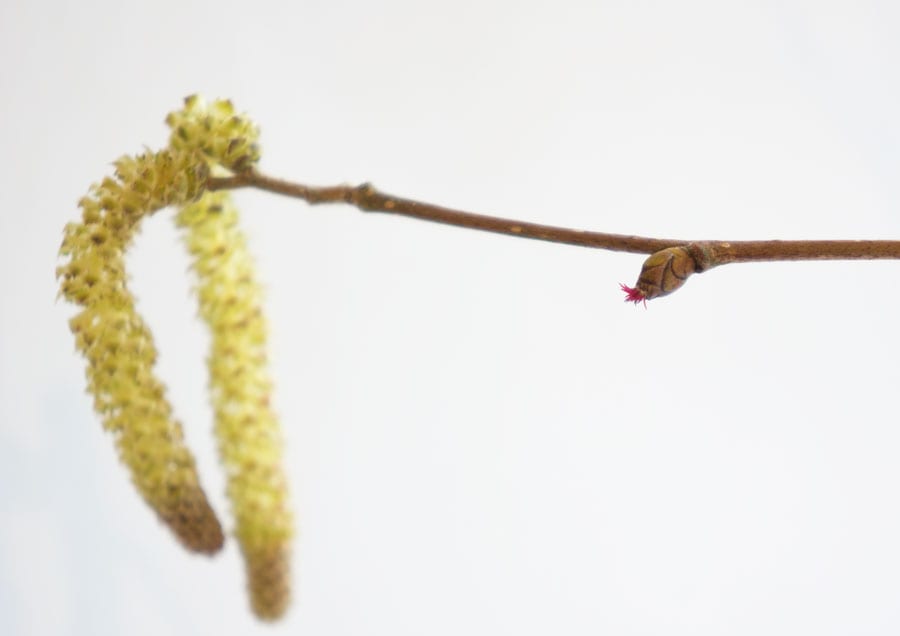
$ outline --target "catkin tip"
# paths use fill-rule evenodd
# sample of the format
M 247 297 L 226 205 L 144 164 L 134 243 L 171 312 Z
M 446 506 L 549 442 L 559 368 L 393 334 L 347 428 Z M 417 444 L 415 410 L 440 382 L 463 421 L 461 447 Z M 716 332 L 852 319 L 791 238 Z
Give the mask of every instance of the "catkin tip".
M 184 547 L 193 552 L 210 555 L 217 553 L 222 548 L 224 541 L 224 536 L 220 522 L 210 506 L 201 488 L 197 487 L 163 506 L 158 507 L 158 513 L 163 522 L 168 525 Z
M 263 620 L 272 621 L 282 618 L 290 603 L 290 551 L 285 544 L 276 544 L 271 546 L 244 548 L 248 588 L 252 610 L 256 616 Z

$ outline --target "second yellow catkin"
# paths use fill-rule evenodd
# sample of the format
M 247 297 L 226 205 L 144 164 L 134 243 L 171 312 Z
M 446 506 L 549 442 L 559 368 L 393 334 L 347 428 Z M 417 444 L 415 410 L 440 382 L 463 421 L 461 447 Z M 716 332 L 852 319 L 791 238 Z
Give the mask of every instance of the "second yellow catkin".
M 284 613 L 290 600 L 290 546 L 293 524 L 287 501 L 287 481 L 281 466 L 282 442 L 279 425 L 270 402 L 272 386 L 266 368 L 266 326 L 261 307 L 261 292 L 243 234 L 238 227 L 238 214 L 227 192 L 211 192 L 181 210 L 176 219 L 192 257 L 201 317 L 208 324 L 212 337 L 208 362 L 211 398 L 215 416 L 215 431 L 228 481 L 227 490 L 235 518 L 235 533 L 245 558 L 251 604 L 255 613 L 263 619 L 276 619 Z
M 223 538 L 221 527 L 202 490 L 191 453 L 184 444 L 181 424 L 173 417 L 163 386 L 153 372 L 157 354 L 150 331 L 136 310 L 134 299 L 127 286 L 124 256 L 144 218 L 167 205 L 180 205 L 197 198 L 204 189 L 208 169 L 201 156 L 189 149 L 168 150 L 123 157 L 115 162 L 116 175 L 102 179 L 79 203 L 83 218 L 66 226 L 60 253 L 62 262 L 57 271 L 62 296 L 81 308 L 69 322 L 78 349 L 87 360 L 87 384 L 105 428 L 113 434 L 121 458 L 131 471 L 132 481 L 144 498 L 189 550 L 211 554 L 221 549 Z

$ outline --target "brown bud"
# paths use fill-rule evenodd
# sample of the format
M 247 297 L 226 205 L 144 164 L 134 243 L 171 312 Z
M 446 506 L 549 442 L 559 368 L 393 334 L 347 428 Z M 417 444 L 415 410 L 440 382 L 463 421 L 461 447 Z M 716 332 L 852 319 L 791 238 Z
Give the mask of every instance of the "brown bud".
M 679 246 L 664 249 L 650 255 L 644 262 L 636 287 L 643 297 L 648 300 L 671 293 L 681 287 L 689 276 L 697 270 L 696 261 L 686 247 Z

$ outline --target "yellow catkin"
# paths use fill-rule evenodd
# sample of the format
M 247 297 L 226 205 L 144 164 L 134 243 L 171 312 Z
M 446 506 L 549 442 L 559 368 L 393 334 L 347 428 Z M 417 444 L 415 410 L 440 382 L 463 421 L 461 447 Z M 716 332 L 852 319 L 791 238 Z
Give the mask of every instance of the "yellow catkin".
M 185 149 L 167 150 L 122 158 L 115 162 L 116 174 L 91 187 L 90 193 L 80 201 L 82 221 L 66 225 L 60 254 L 64 261 L 57 270 L 62 296 L 83 308 L 69 321 L 78 349 L 87 358 L 87 385 L 105 427 L 114 435 L 118 451 L 141 495 L 189 550 L 212 554 L 223 545 L 222 529 L 199 483 L 193 458 L 183 442 L 181 425 L 174 419 L 161 382 L 152 373 L 157 354 L 150 331 L 135 310 L 135 301 L 127 287 L 123 256 L 144 217 L 163 207 L 193 201 L 203 190 L 209 168 L 197 152 Z
M 244 116 L 236 114 L 232 103 L 227 100 L 217 100 L 208 105 L 200 96 L 193 95 L 186 98 L 184 109 L 168 114 L 166 122 L 172 130 L 170 145 L 173 149 L 184 149 L 199 150 L 212 163 L 233 171 L 249 168 L 258 161 L 260 154 L 257 143 L 259 135 L 258 127 Z
M 246 248 L 245 238 L 238 226 L 238 215 L 227 192 L 212 192 L 182 209 L 176 218 L 193 259 L 201 315 L 212 333 L 211 351 L 208 360 L 210 384 L 220 456 L 228 477 L 228 492 L 236 522 L 235 534 L 240 543 L 245 560 L 252 608 L 259 617 L 270 620 L 281 617 L 290 600 L 290 547 L 292 520 L 287 504 L 286 478 L 281 468 L 281 439 L 279 425 L 270 405 L 271 383 L 266 370 L 266 326 L 261 307 L 261 289 L 254 276 L 253 264 Z
M 270 405 L 271 383 L 266 371 L 266 329 L 261 309 L 260 292 L 233 205 L 226 193 L 204 193 L 209 173 L 248 170 L 259 160 L 258 129 L 249 119 L 237 114 L 229 101 L 205 102 L 195 95 L 185 100 L 184 108 L 166 117 L 172 131 L 168 149 L 117 160 L 115 176 L 106 178 L 81 200 L 82 221 L 66 225 L 60 255 L 64 261 L 58 269 L 62 296 L 83 308 L 70 322 L 78 348 L 88 360 L 88 387 L 105 427 L 115 435 L 118 450 L 142 496 L 190 549 L 211 553 L 222 547 L 222 530 L 199 485 L 193 458 L 184 445 L 181 427 L 173 418 L 161 384 L 151 373 L 157 356 L 150 332 L 135 310 L 135 302 L 127 288 L 123 256 L 145 216 L 171 204 L 182 208 L 177 218 L 194 261 L 201 315 L 212 331 L 212 350 L 209 357 L 210 385 L 221 458 L 227 472 L 229 496 L 236 519 L 235 532 L 245 557 L 251 604 L 255 613 L 266 620 L 281 617 L 289 604 L 291 516 L 287 506 L 286 480 L 281 467 L 281 442 L 279 426 Z

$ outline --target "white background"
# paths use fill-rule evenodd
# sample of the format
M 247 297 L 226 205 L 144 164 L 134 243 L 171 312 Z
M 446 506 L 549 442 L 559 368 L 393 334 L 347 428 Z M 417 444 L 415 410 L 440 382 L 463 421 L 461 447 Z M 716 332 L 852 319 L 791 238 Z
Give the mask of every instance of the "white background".
M 378 2 L 59 2 L 5 1 L 0 8 L 0 284 L 0 633 L 7 634 L 625 634 L 897 634 L 900 630 L 900 461 L 897 262 L 733 265 L 693 278 L 681 292 L 643 308 L 624 304 L 617 284 L 635 282 L 643 257 L 521 240 L 246 192 L 236 195 L 267 292 L 277 404 L 287 437 L 287 464 L 298 523 L 295 604 L 283 623 L 264 627 L 249 614 L 235 542 L 214 560 L 185 554 L 134 491 L 84 392 L 83 366 L 65 322 L 73 308 L 54 300 L 56 252 L 64 223 L 77 217 L 76 202 L 117 156 L 166 143 L 163 117 L 189 93 L 228 97 L 262 125 L 263 171 L 315 184 L 371 181 L 386 192 L 491 214 L 590 229 L 691 239 L 896 238 L 900 235 L 900 10 L 895 2 Z M 133 287 L 162 351 L 158 366 L 216 508 L 228 520 L 205 391 L 205 347 L 170 210 L 148 220 L 130 258 Z

